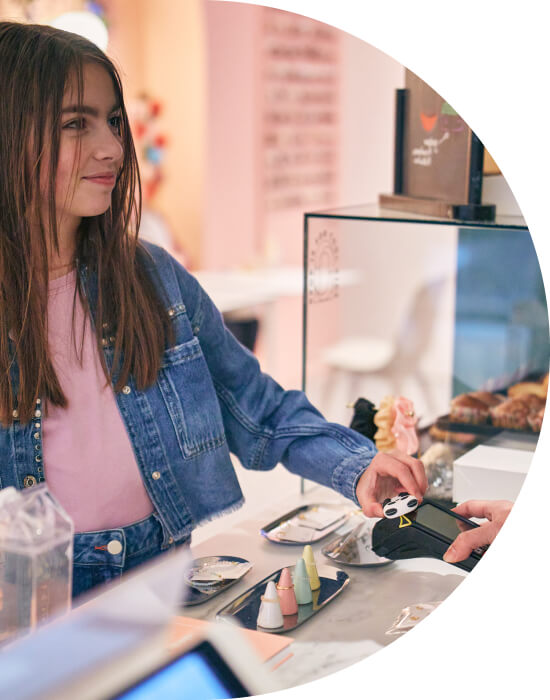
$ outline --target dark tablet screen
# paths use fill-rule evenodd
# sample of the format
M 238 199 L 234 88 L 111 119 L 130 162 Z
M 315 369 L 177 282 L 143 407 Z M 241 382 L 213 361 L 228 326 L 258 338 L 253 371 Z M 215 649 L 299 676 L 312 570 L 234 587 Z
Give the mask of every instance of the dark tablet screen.
M 424 502 L 414 513 L 414 518 L 417 523 L 435 532 L 439 533 L 449 540 L 454 540 L 458 534 L 466 530 L 472 529 L 476 526 L 469 525 L 461 520 L 429 503 Z

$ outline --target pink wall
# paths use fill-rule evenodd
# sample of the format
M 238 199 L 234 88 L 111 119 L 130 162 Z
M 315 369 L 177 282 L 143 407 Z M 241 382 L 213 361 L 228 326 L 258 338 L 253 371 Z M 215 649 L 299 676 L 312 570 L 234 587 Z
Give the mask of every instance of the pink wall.
M 392 182 L 393 124 L 394 88 L 402 86 L 403 68 L 393 60 L 361 41 L 343 33 L 337 35 L 339 72 L 338 87 L 340 106 L 338 126 L 338 178 L 332 202 L 266 212 L 261 179 L 263 174 L 261 158 L 262 110 L 265 106 L 262 79 L 262 20 L 270 10 L 263 7 L 206 1 L 206 16 L 208 101 L 207 156 L 205 191 L 205 218 L 202 245 L 202 265 L 211 268 L 279 263 L 302 266 L 303 211 L 376 200 L 380 192 L 390 191 Z M 293 388 L 301 385 L 302 299 L 297 297 L 279 301 L 269 313 L 270 333 L 260 335 L 259 356 L 277 359 L 264 367 L 284 385 Z
M 260 7 L 227 3 L 206 2 L 207 110 L 205 216 L 202 240 L 202 266 L 213 269 L 251 264 L 257 253 L 257 239 L 258 225 L 256 147 L 258 83 L 255 41 Z

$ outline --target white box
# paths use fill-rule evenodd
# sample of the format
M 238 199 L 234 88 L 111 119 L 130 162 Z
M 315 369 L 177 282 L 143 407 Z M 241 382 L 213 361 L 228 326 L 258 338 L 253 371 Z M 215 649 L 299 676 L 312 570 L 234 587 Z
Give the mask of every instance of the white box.
M 459 503 L 470 499 L 493 500 L 505 499 L 515 501 L 531 463 L 533 452 L 529 450 L 479 445 L 457 459 L 454 463 L 453 488 L 453 500 Z

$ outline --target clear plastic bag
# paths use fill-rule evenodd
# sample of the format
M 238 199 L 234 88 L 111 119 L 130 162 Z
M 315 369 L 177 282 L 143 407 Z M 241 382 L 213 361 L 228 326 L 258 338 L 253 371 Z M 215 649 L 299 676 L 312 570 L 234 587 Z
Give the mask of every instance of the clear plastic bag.
M 372 549 L 372 529 L 379 518 L 367 518 L 360 511 L 349 517 L 348 525 L 352 525 L 352 529 L 338 538 L 332 541 L 322 549 L 323 554 L 338 563 L 360 566 L 378 566 L 392 562 L 388 559 L 377 555 Z
M 447 500 L 452 500 L 453 470 L 453 466 L 455 455 L 453 449 L 450 445 L 442 443 L 433 443 L 426 451 L 421 458 L 424 465 L 429 485 L 426 495 L 432 498 Z
M 0 644 L 10 641 L 32 630 L 41 623 L 70 610 L 71 600 L 73 544 L 73 522 L 43 484 L 18 492 L 13 486 L 0 491 Z
M 391 626 L 385 633 L 389 635 L 399 635 L 407 632 L 423 620 L 439 605 L 441 601 L 435 602 L 419 603 L 409 606 L 403 609 Z

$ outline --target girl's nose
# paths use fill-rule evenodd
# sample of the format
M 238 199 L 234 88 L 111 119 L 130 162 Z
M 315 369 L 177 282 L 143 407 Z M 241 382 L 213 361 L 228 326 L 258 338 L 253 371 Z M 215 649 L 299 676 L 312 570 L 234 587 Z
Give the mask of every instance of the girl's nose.
M 98 160 L 121 161 L 123 157 L 123 147 L 119 136 L 107 125 L 98 136 L 95 151 L 95 156 Z

